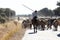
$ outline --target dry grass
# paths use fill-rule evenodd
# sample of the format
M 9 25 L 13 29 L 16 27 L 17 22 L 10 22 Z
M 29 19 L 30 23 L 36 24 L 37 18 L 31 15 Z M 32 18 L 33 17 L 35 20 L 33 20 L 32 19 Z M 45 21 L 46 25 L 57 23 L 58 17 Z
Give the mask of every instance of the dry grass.
M 24 35 L 25 31 L 25 29 L 23 29 L 21 23 L 16 24 L 20 27 L 19 28 L 19 29 L 16 33 L 9 38 L 9 40 L 21 40 Z M 21 26 L 19 26 L 19 25 L 20 25 Z
M 12 22 L 8 22 L 4 24 L 0 24 L 0 40 L 11 40 L 15 38 L 12 36 L 16 36 L 14 34 L 18 35 L 15 33 L 19 33 L 20 37 L 21 37 L 22 37 L 24 33 L 26 31 L 23 31 L 22 26 L 21 28 L 21 23 L 10 21 Z M 23 32 L 21 32 L 22 30 Z M 20 39 L 21 39 L 22 38 L 20 38 Z M 22 35 L 22 36 L 21 36 L 21 35 Z

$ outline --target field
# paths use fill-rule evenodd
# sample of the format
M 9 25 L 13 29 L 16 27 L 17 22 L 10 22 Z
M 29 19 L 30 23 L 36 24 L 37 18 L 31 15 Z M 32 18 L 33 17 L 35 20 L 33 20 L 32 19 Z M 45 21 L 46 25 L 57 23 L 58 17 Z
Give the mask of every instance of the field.
M 25 32 L 25 29 L 22 29 L 21 23 L 17 21 L 9 21 L 11 22 L 7 22 L 3 24 L 0 24 L 0 40 L 21 40 L 21 39 L 23 36 Z

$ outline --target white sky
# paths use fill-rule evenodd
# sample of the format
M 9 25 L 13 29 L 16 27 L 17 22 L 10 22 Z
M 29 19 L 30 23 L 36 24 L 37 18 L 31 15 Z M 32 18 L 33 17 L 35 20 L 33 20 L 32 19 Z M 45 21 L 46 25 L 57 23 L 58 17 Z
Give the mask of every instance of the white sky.
M 21 5 L 23 4 L 34 10 L 41 10 L 41 9 L 46 7 L 53 10 L 54 9 L 58 6 L 56 4 L 58 0 L 0 0 L 0 8 L 12 8 L 10 9 L 15 10 L 17 15 L 22 14 L 32 14 L 33 11 L 32 11 L 28 9 Z

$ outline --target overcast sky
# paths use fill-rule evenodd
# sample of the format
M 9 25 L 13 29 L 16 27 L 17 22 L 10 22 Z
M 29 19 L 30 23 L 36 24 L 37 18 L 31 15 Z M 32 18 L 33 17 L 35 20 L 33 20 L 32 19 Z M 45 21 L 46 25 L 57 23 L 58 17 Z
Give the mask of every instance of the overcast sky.
M 13 10 L 15 10 L 17 15 L 22 14 L 32 14 L 33 11 L 32 11 L 28 9 L 21 5 L 23 4 L 34 10 L 41 10 L 41 9 L 46 7 L 53 10 L 54 9 L 58 6 L 56 4 L 58 0 L 0 0 L 0 8 L 9 8 Z

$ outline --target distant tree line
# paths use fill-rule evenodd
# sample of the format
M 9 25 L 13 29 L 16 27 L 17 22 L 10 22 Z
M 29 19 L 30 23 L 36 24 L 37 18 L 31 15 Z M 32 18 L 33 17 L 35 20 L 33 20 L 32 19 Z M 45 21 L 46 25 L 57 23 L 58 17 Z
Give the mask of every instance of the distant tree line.
M 60 16 L 60 6 L 60 2 L 57 2 L 57 6 L 59 6 L 59 7 L 56 8 L 52 11 L 54 11 L 56 16 Z
M 8 8 L 0 8 L 0 23 L 4 23 L 7 19 L 8 22 L 9 18 L 10 18 L 14 16 L 15 16 L 15 11 Z

